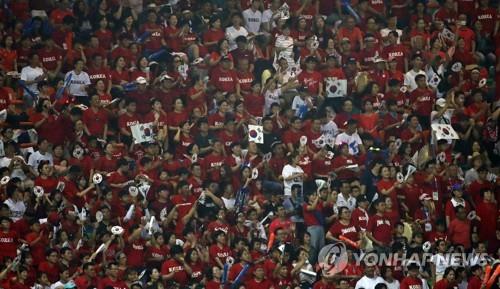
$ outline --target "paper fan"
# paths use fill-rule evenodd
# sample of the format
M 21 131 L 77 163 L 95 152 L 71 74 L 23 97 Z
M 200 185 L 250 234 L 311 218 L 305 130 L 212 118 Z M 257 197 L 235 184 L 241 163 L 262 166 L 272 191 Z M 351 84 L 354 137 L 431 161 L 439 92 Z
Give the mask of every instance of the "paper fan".
M 38 197 L 42 197 L 44 194 L 44 188 L 40 186 L 35 186 L 33 189 L 33 193 Z
M 452 71 L 457 73 L 461 71 L 463 66 L 462 67 L 462 63 L 458 62 L 457 62 L 453 64 L 451 68 Z
M 113 226 L 111 229 L 111 233 L 114 235 L 120 235 L 124 232 L 124 228 L 120 226 Z
M 99 173 L 96 173 L 94 174 L 92 179 L 94 184 L 96 185 L 100 184 L 103 180 L 103 176 Z

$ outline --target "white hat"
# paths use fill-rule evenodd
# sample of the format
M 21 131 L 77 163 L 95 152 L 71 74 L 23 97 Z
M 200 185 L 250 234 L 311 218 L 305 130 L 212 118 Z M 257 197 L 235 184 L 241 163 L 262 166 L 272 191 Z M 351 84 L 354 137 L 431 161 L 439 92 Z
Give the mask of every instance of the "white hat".
M 141 84 L 147 84 L 147 82 L 146 78 L 145 78 L 141 76 L 142 77 L 138 77 L 136 80 L 136 83 Z

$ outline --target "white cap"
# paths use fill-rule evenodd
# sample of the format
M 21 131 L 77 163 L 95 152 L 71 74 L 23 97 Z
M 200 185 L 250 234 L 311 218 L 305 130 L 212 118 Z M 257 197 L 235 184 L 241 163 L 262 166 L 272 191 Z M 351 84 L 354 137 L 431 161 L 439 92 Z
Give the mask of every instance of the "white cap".
M 138 77 L 136 80 L 136 83 L 141 84 L 147 84 L 147 82 L 146 78 L 142 77 Z

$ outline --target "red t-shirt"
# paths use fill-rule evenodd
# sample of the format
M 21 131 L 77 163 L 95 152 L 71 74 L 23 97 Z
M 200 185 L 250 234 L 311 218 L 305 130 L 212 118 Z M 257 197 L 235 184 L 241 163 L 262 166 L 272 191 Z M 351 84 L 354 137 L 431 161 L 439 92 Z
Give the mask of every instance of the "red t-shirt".
M 270 281 L 265 279 L 265 280 L 260 281 L 260 282 L 254 279 L 252 279 L 246 282 L 245 283 L 245 288 L 248 289 L 269 289 L 274 285 Z
M 374 238 L 382 243 L 387 246 L 391 243 L 392 239 L 392 232 L 393 226 L 390 220 L 385 216 L 380 216 L 377 214 L 371 216 L 368 222 L 367 231 L 371 232 Z
M 471 246 L 471 242 L 470 238 L 471 232 L 471 226 L 470 221 L 466 220 L 464 221 L 457 219 L 453 219 L 450 223 L 448 230 L 448 234 L 453 245 L 454 244 L 464 245 L 465 249 L 469 249 Z
M 111 73 L 109 69 L 104 67 L 97 68 L 92 66 L 90 66 L 87 72 L 89 76 L 91 83 L 94 84 L 99 80 L 104 80 L 104 84 L 107 85 L 109 80 L 111 80 Z
M 357 227 L 356 227 L 352 221 L 347 225 L 342 224 L 339 220 L 330 227 L 329 232 L 334 236 L 332 237 L 338 238 L 341 236 L 343 236 L 355 242 L 359 240 L 358 231 Z
M 103 289 L 109 286 L 113 287 L 113 289 L 128 289 L 128 287 L 124 281 L 118 280 L 114 281 L 112 280 L 108 277 L 107 277 L 105 278 L 104 278 L 99 282 L 98 289 Z
M 401 281 L 400 289 L 422 289 L 422 283 L 421 279 L 418 278 L 406 277 Z
M 218 266 L 218 264 L 215 259 L 217 256 L 224 265 L 226 262 L 226 258 L 230 256 L 232 256 L 232 252 L 230 248 L 228 246 L 224 246 L 221 248 L 216 244 L 212 244 L 209 249 L 209 254 L 212 267 L 213 266 Z
M 106 29 L 105 30 L 99 29 L 94 34 L 99 40 L 99 46 L 104 49 L 107 50 L 109 50 L 113 41 L 113 34 L 110 30 Z
M 316 210 L 317 212 L 321 212 L 323 209 L 323 203 L 320 201 L 319 200 L 315 210 L 311 211 L 308 211 L 307 208 L 310 205 L 306 203 L 303 204 L 303 214 L 304 222 L 306 225 L 307 226 L 311 226 L 320 225 L 320 223 L 315 214 Z
M 6 232 L 2 231 L 0 231 L 0 243 L 2 248 L 0 251 L 0 259 L 1 261 L 5 257 L 15 258 L 17 254 L 17 250 L 16 252 L 18 241 L 18 234 L 13 230 Z
M 410 99 L 410 103 L 418 105 L 415 111 L 418 115 L 427 116 L 431 114 L 432 110 L 436 97 L 434 92 L 428 88 L 417 88 L 411 92 L 409 97 Z
M 136 125 L 140 123 L 139 118 L 136 114 L 130 115 L 127 112 L 119 117 L 119 128 L 128 130 L 130 133 L 130 127 L 134 125 Z
M 140 33 L 142 34 L 146 31 L 150 32 L 151 33 L 144 43 L 144 48 L 152 51 L 156 51 L 160 49 L 162 46 L 162 41 L 160 41 L 164 38 L 163 34 L 164 34 L 162 27 L 160 25 L 153 23 L 145 23 L 142 28 Z
M 366 229 L 368 224 L 369 218 L 369 216 L 367 212 L 359 208 L 355 208 L 352 213 L 351 216 L 352 224 L 356 227 L 362 229 Z
M 210 78 L 212 83 L 218 91 L 224 92 L 233 93 L 236 91 L 236 86 L 238 82 L 238 78 L 237 73 L 233 70 L 224 70 L 218 67 L 213 70 L 211 74 L 211 78 Z
M 45 68 L 50 71 L 54 71 L 57 67 L 57 63 L 58 61 L 62 61 L 63 57 L 62 53 L 57 48 L 53 48 L 50 50 L 45 49 L 47 48 L 43 48 L 39 53 L 40 60 L 44 68 Z
M 264 96 L 260 94 L 256 95 L 252 93 L 251 93 L 244 96 L 244 104 L 245 108 L 248 112 L 250 114 L 253 116 L 262 116 L 263 114 L 263 109 L 265 104 L 265 100 Z
M 46 273 L 48 278 L 50 282 L 54 283 L 58 281 L 60 276 L 59 275 L 59 269 L 58 265 L 55 265 L 50 263 L 46 261 L 45 261 L 41 263 L 40 264 L 38 268 L 39 272 L 43 272 Z
M 111 71 L 111 76 L 112 84 L 115 85 L 120 85 L 122 81 L 129 82 L 131 81 L 129 71 L 125 69 L 120 72 L 117 70 L 115 69 Z
M 318 95 L 319 91 L 319 86 L 322 81 L 323 81 L 321 73 L 320 73 L 316 71 L 308 72 L 304 70 L 298 75 L 298 80 L 302 85 L 307 86 L 308 92 L 314 95 Z
M 408 50 L 404 45 L 400 44 L 394 44 L 396 45 L 391 45 L 387 46 L 383 49 L 382 56 L 386 59 L 390 59 L 395 58 L 397 62 L 397 69 L 400 71 L 404 71 L 405 67 L 404 66 L 404 60 L 407 56 Z
M 108 121 L 108 116 L 106 111 L 102 109 L 99 109 L 95 112 L 93 108 L 89 108 L 83 112 L 82 120 L 87 127 L 91 135 L 99 137 L 102 137 L 104 132 L 104 128 Z
M 481 22 L 483 25 L 483 31 L 491 34 L 494 30 L 495 24 L 498 19 L 499 16 L 496 10 L 496 9 L 487 7 L 489 8 L 478 8 L 475 13 L 474 18 L 474 22 L 477 21 Z

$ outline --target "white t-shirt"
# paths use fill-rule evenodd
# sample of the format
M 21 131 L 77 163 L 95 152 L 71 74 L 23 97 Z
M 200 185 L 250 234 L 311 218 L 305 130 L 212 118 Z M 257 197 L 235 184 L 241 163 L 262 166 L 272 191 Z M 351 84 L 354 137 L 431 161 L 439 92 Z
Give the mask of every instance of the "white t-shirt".
M 49 162 L 52 166 L 53 162 L 53 157 L 51 153 L 47 152 L 44 154 L 43 154 L 38 151 L 36 151 L 30 155 L 28 160 L 28 164 L 36 170 L 38 169 L 38 166 L 40 162 L 44 160 L 49 161 Z
M 346 199 L 342 193 L 339 193 L 337 199 L 336 205 L 338 208 L 343 207 L 347 207 L 351 212 L 355 209 L 356 205 L 356 199 L 350 195 L 349 195 L 347 199 Z
M 20 79 L 23 81 L 32 81 L 43 74 L 44 73 L 42 68 L 40 67 L 32 68 L 31 66 L 27 66 L 22 69 Z M 25 86 L 30 90 L 30 91 L 37 95 L 39 94 L 39 91 L 37 87 L 37 83 L 33 83 Z M 26 91 L 25 94 L 27 94 Z
M 367 289 L 374 289 L 376 284 L 380 283 L 384 283 L 384 280 L 380 277 L 370 278 L 366 276 L 364 276 L 356 283 L 355 288 L 356 289 L 362 288 Z
M 349 135 L 345 132 L 344 132 L 336 136 L 335 143 L 336 146 L 340 145 L 344 143 L 347 143 L 349 148 L 349 154 L 353 155 L 357 155 L 359 152 L 359 147 L 362 143 L 362 141 L 358 133 L 357 132 L 353 133 L 355 134 Z
M 279 88 L 278 88 L 274 90 L 273 91 L 269 90 L 266 91 L 264 95 L 265 97 L 265 113 L 266 115 L 270 113 L 271 105 L 275 103 L 278 103 L 279 105 L 279 97 L 281 96 L 282 92 L 283 91 Z
M 293 47 L 294 41 L 292 37 L 290 36 L 279 35 L 276 39 L 275 43 L 275 47 L 280 48 L 284 48 L 284 50 L 280 52 L 279 57 L 283 57 L 287 59 L 293 59 Z
M 335 137 L 338 133 L 338 127 L 336 123 L 332 120 L 331 120 L 325 124 L 321 125 L 321 131 L 323 135 L 328 135 L 332 137 Z
M 436 254 L 431 257 L 431 262 L 434 263 L 434 264 L 436 268 L 436 274 L 439 275 L 443 275 L 446 269 L 446 268 L 450 266 L 449 262 L 451 258 L 448 257 L 444 255 L 438 254 Z
M 233 210 L 235 207 L 235 200 L 236 202 L 235 198 L 225 199 L 227 198 L 221 197 L 222 200 L 224 204 L 224 207 L 228 210 Z
M 245 38 L 248 34 L 248 32 L 245 27 L 240 27 L 237 31 L 234 26 L 231 26 L 226 28 L 226 32 L 225 33 L 227 41 L 228 39 L 229 45 L 229 50 L 231 51 L 236 49 L 237 47 L 235 40 L 238 36 L 245 36 Z
M 26 206 L 25 206 L 24 202 L 20 201 L 16 202 L 10 198 L 3 202 L 9 207 L 9 208 L 11 212 L 11 218 L 14 223 L 23 217 L 26 210 Z
M 422 70 L 418 70 L 420 71 L 416 72 L 412 69 L 405 73 L 404 78 L 404 85 L 408 87 L 408 91 L 411 92 L 417 88 L 417 85 L 415 81 L 415 77 L 420 74 L 426 76 L 425 72 Z
M 271 23 L 270 26 L 271 29 L 275 27 L 276 27 L 276 25 L 274 21 L 273 16 L 274 12 L 270 9 L 267 9 L 266 11 L 265 9 L 262 15 L 262 23 Z
M 303 186 L 303 180 L 300 176 L 291 180 L 284 180 L 284 195 L 287 196 L 291 196 L 291 189 L 294 184 L 299 184 L 297 185 Z M 304 172 L 300 166 L 298 166 L 294 167 L 289 164 L 285 165 L 282 171 L 282 175 L 284 179 L 286 179 L 291 176 L 295 173 L 304 173 Z
M 74 70 L 69 72 L 65 75 L 65 79 L 67 79 L 70 73 L 71 75 L 72 73 L 72 77 L 68 86 L 69 93 L 72 95 L 77 96 L 88 96 L 88 94 L 85 89 L 85 87 L 91 84 L 89 76 L 86 72 L 83 71 L 78 74 L 76 74 Z
M 292 110 L 296 111 L 295 112 L 295 116 L 300 116 L 301 108 L 305 106 L 307 107 L 307 103 L 305 99 L 303 99 L 298 95 L 294 97 L 292 104 Z
M 262 12 L 258 10 L 254 12 L 251 8 L 247 8 L 249 9 L 244 10 L 242 14 L 245 22 L 245 27 L 249 33 L 253 33 L 255 34 L 261 31 L 260 30 L 260 29 L 262 21 Z
M 395 279 L 390 283 L 387 281 L 384 282 L 387 286 L 388 289 L 398 289 L 400 288 L 400 284 L 398 280 L 396 279 Z

